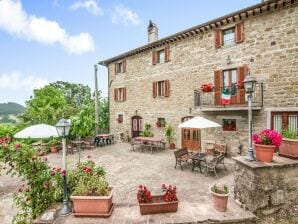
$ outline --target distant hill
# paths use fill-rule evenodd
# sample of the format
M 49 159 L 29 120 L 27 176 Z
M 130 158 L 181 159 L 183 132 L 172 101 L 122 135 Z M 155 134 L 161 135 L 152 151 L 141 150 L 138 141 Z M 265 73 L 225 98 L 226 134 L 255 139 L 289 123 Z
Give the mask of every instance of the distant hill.
M 9 103 L 0 103 L 0 115 L 4 115 L 19 114 L 24 112 L 26 108 L 23 106 L 17 103 L 11 102 L 7 102 Z

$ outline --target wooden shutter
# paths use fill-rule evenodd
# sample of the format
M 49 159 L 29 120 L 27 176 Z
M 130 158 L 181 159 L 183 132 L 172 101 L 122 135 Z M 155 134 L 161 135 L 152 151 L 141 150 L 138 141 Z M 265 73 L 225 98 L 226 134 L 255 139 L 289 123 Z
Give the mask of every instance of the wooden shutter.
M 165 54 L 165 62 L 171 61 L 170 60 L 170 56 L 169 58 L 170 55 L 169 46 L 166 46 L 164 50 Z
M 157 96 L 157 82 L 153 82 L 153 98 L 156 98 Z
M 126 71 L 126 60 L 125 58 L 122 62 L 122 72 L 125 73 Z
M 243 33 L 244 31 L 243 22 L 236 24 L 235 27 L 235 41 L 236 43 L 240 43 L 244 41 L 244 33 Z
M 152 52 L 152 63 L 154 66 L 157 62 L 157 52 L 158 51 L 154 50 Z
M 115 76 L 118 72 L 118 65 L 119 64 L 115 63 L 115 69 L 114 67 L 115 71 Z
M 215 48 L 220 48 L 222 45 L 222 30 L 218 29 L 217 28 L 214 32 L 215 40 Z
M 246 65 L 245 66 L 241 66 L 237 68 L 238 82 L 242 82 L 245 78 L 248 72 L 248 69 Z M 245 89 L 243 86 L 237 89 L 237 103 L 240 104 L 245 104 Z
M 123 93 L 123 101 L 126 101 L 126 88 L 124 88 L 122 89 Z
M 165 87 L 164 85 L 165 89 L 165 97 L 169 97 L 170 91 L 170 85 L 169 80 L 165 80 L 164 83 Z
M 222 70 L 217 70 L 215 71 L 214 72 L 214 104 L 217 105 L 221 105 L 221 93 L 223 84 L 222 75 L 223 77 L 222 72 Z
M 118 99 L 118 89 L 116 87 L 114 90 L 114 99 L 117 103 Z

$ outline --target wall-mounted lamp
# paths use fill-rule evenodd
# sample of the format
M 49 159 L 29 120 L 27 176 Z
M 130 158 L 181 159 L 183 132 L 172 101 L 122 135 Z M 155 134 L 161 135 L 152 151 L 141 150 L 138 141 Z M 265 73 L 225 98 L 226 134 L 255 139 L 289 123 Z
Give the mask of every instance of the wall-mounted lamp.
M 135 110 L 135 115 L 139 114 L 138 113 L 138 110 Z
M 192 111 L 192 108 L 189 108 L 189 112 L 191 115 Z
M 231 59 L 229 55 L 228 55 L 226 59 L 226 62 L 228 65 L 231 64 Z

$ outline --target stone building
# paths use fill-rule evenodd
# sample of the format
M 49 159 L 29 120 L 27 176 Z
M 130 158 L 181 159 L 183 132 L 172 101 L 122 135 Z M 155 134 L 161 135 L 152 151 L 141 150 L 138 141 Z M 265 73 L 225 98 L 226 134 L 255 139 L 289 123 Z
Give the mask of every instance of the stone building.
M 184 146 L 195 151 L 200 147 L 204 149 L 206 141 L 213 140 L 224 140 L 227 145 L 228 153 L 234 155 L 238 153 L 238 145 L 243 143 L 245 151 L 247 147 L 248 125 L 248 115 L 247 98 L 242 81 L 249 72 L 258 81 L 253 96 L 253 131 L 258 131 L 264 128 L 273 128 L 280 131 L 284 128 L 289 127 L 297 130 L 298 124 L 298 15 L 297 0 L 269 0 L 190 28 L 158 40 L 158 28 L 151 20 L 148 29 L 148 44 L 97 63 L 108 67 L 110 118 L 110 128 L 112 133 L 122 135 L 127 133 L 131 137 L 138 136 L 145 123 L 151 124 L 154 136 L 163 136 L 165 128 L 163 126 L 164 121 L 175 128 L 175 139 L 176 147 Z M 222 129 L 179 129 L 177 125 L 193 116 L 202 116 L 223 125 Z M 224 92 L 230 102 L 224 106 L 222 97 Z

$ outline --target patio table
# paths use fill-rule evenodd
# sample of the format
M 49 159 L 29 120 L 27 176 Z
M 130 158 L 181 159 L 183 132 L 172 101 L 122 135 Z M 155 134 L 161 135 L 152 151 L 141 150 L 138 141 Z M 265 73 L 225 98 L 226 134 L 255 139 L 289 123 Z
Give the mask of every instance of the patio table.
M 200 163 L 205 162 L 206 162 L 206 158 L 208 155 L 207 153 L 203 153 L 199 152 L 194 154 L 189 158 L 192 159 L 192 164 L 193 166 L 192 169 L 193 172 L 195 167 L 199 167 L 200 171 L 201 174 L 202 172 L 201 166 L 202 164 Z
M 156 148 L 161 147 L 165 149 L 165 143 L 164 138 L 158 137 L 146 137 L 138 136 L 140 137 L 136 137 L 133 139 L 137 142 L 140 142 L 142 146 L 150 146 L 151 152 L 151 153 L 153 152 L 153 148 L 156 147 Z

